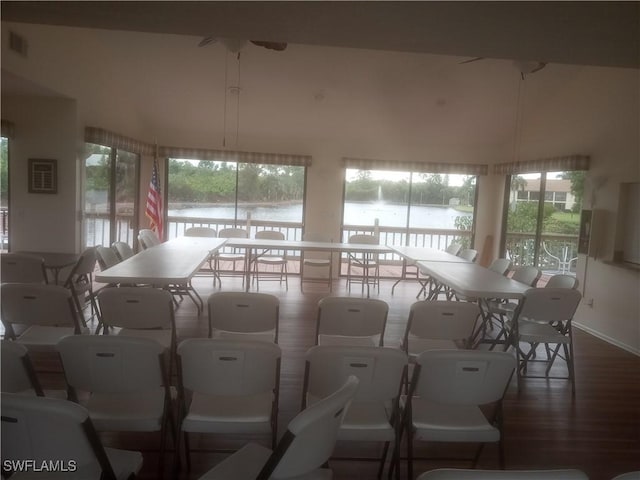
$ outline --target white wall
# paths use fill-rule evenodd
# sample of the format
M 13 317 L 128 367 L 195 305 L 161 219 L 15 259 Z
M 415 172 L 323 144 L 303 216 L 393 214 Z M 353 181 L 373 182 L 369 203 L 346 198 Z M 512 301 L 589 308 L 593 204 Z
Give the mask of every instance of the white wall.
M 2 96 L 2 118 L 11 119 L 15 126 L 15 137 L 10 140 L 10 230 L 11 250 L 66 252 L 76 252 L 80 247 L 79 223 L 77 222 L 79 182 L 77 157 L 79 142 L 75 100 L 51 97 L 8 97 Z M 28 193 L 28 162 L 29 158 L 57 159 L 58 194 Z

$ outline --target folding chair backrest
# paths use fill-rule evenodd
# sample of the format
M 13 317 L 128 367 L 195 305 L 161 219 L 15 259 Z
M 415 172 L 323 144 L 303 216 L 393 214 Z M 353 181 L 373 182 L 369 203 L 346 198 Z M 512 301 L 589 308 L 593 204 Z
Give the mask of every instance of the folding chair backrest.
M 55 459 L 69 465 L 72 460 L 78 468 L 98 463 L 100 457 L 104 461 L 103 470 L 107 469 L 104 479 L 116 479 L 98 438 L 89 419 L 87 410 L 78 404 L 69 401 L 44 397 L 26 396 L 3 393 L 1 399 L 2 421 L 2 455 L 3 465 L 6 460 L 32 460 L 38 465 Z M 100 477 L 100 468 L 96 467 L 96 479 Z
M 414 370 L 415 395 L 437 403 L 456 405 L 481 405 L 496 402 L 502 398 L 516 366 L 516 359 L 511 353 L 471 350 L 428 350 L 419 355 L 416 362 L 420 367 Z
M 147 249 L 152 247 L 161 243 L 160 240 L 155 232 L 149 229 L 143 229 L 139 231 L 138 238 L 140 244 L 143 249 Z
M 579 282 L 577 277 L 571 275 L 563 274 L 556 274 L 549 278 L 545 287 L 548 288 L 565 288 L 574 289 L 578 287 Z
M 406 354 L 398 349 L 373 347 L 347 346 L 327 346 L 313 346 L 306 354 L 307 369 L 306 376 L 307 383 L 306 387 L 307 393 L 317 398 L 325 398 L 342 386 L 348 377 L 352 375 L 359 379 L 359 387 L 353 400 L 358 401 L 386 402 L 395 398 L 398 394 L 403 371 L 408 362 Z
M 246 339 L 268 339 L 277 342 L 279 315 L 279 299 L 273 295 L 251 292 L 219 292 L 208 296 L 209 330 L 210 337 L 223 337 L 234 333 L 247 334 L 258 334 L 253 336 L 247 335 Z
M 151 329 L 155 328 L 166 329 L 172 329 L 174 325 L 174 313 L 171 294 L 167 291 L 153 288 L 128 287 L 102 289 L 98 295 L 98 299 L 103 321 L 106 326 L 133 329 Z
M 359 244 L 379 244 L 379 239 L 377 236 L 369 234 L 354 234 L 349 237 L 348 243 Z
M 563 322 L 572 319 L 581 299 L 581 295 L 579 291 L 575 289 L 559 288 L 533 288 L 526 291 L 523 300 L 518 308 L 516 315 L 532 320 L 543 322 Z
M 49 285 L 8 283 L 0 285 L 1 299 L 2 322 L 6 325 L 17 324 L 31 325 L 76 327 L 76 333 L 81 332 L 73 304 L 70 290 L 58 285 Z
M 452 243 L 444 250 L 448 253 L 452 255 L 458 255 L 458 254 L 462 248 L 462 246 L 461 245 L 456 243 Z
M 74 277 L 92 274 L 94 272 L 97 259 L 96 247 L 89 247 L 83 251 L 71 271 L 67 280 L 67 283 L 71 281 Z
M 152 339 L 115 335 L 81 335 L 65 337 L 58 342 L 57 348 L 61 357 L 67 382 L 74 389 L 97 393 L 131 393 L 151 390 L 165 385 L 164 373 L 161 364 L 161 357 L 164 350 L 159 343 Z
M 511 260 L 504 258 L 498 258 L 493 261 L 489 267 L 489 269 L 501 275 L 506 275 L 511 267 Z
M 481 312 L 477 304 L 469 302 L 445 301 L 420 301 L 412 304 L 407 325 L 406 337 L 408 338 L 412 336 L 423 339 L 450 340 L 466 340 L 471 337 L 477 319 Z
M 388 304 L 382 300 L 374 299 L 347 297 L 327 297 L 320 300 L 318 304 L 317 335 L 369 336 L 380 335 L 380 344 L 382 344 L 389 308 Z
M 247 230 L 240 228 L 226 228 L 222 229 L 218 232 L 218 236 L 222 238 L 248 238 L 248 234 Z
M 302 411 L 289 423 L 287 431 L 258 477 L 260 479 L 274 478 L 281 479 L 293 477 L 310 472 L 322 466 L 329 458 L 333 452 L 339 428 L 349 403 L 355 394 L 359 383 L 356 377 L 350 376 L 341 388 L 331 395 Z
M 190 227 L 184 231 L 184 236 L 197 237 L 206 237 L 213 238 L 217 237 L 217 230 L 207 227 Z
M 584 472 L 574 469 L 550 470 L 496 470 L 464 469 L 437 469 L 423 473 L 416 480 L 588 480 L 587 476 Z
M 120 260 L 124 260 L 134 255 L 134 251 L 130 245 L 124 242 L 120 241 L 115 241 L 111 246 L 116 252 Z
M 467 249 L 463 249 L 458 252 L 457 256 L 461 258 L 470 262 L 475 262 L 477 258 L 478 254 L 477 250 L 468 248 Z
M 30 391 L 39 395 L 43 395 L 42 389 L 35 374 L 35 372 L 29 358 L 27 348 L 19 343 L 7 340 L 2 340 L 0 344 L 0 351 L 1 357 L 0 361 L 1 373 L 0 377 L 1 383 L 1 391 L 7 393 L 22 393 Z
M 43 258 L 33 255 L 14 253 L 3 253 L 0 257 L 0 271 L 2 283 L 46 283 L 46 276 L 44 262 Z
M 121 261 L 114 249 L 102 246 L 97 246 L 96 249 L 97 259 L 102 271 L 113 266 L 117 264 Z
M 255 237 L 257 239 L 265 239 L 280 240 L 284 240 L 285 236 L 282 232 L 273 230 L 263 230 L 256 232 Z
M 537 267 L 531 266 L 522 266 L 515 270 L 512 279 L 529 286 L 534 287 L 541 275 L 541 271 Z
M 257 341 L 242 341 L 215 339 L 194 338 L 182 341 L 176 350 L 180 358 L 182 385 L 188 390 L 210 395 L 240 396 L 271 392 L 277 387 L 277 382 L 281 351 L 277 344 Z

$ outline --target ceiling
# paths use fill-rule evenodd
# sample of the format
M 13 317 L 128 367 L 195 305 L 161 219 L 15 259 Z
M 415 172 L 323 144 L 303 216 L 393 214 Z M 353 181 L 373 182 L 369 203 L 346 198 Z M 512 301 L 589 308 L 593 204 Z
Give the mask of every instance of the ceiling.
M 69 2 L 47 1 L 3 1 L 1 5 L 2 20 L 18 22 L 185 35 L 223 37 L 286 42 L 309 45 L 360 48 L 503 59 L 532 60 L 553 63 L 634 68 L 640 67 L 638 31 L 640 23 L 639 2 L 507 2 L 347 1 L 237 2 L 179 1 Z

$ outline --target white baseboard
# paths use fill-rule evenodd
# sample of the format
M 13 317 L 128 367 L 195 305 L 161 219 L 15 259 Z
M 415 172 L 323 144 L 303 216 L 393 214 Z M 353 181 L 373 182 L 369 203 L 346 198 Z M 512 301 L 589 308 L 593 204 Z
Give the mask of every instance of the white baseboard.
M 572 322 L 574 326 L 598 338 L 616 346 L 635 355 L 640 356 L 640 350 L 636 349 L 617 340 L 593 329 L 576 322 Z

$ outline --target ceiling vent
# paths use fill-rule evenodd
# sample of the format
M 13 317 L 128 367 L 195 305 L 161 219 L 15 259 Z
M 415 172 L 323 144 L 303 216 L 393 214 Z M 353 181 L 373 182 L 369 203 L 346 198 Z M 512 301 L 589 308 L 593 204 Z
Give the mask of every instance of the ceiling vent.
M 25 38 L 19 35 L 14 32 L 10 31 L 9 34 L 9 48 L 13 51 L 24 57 L 27 57 L 27 53 L 28 47 L 27 42 Z

